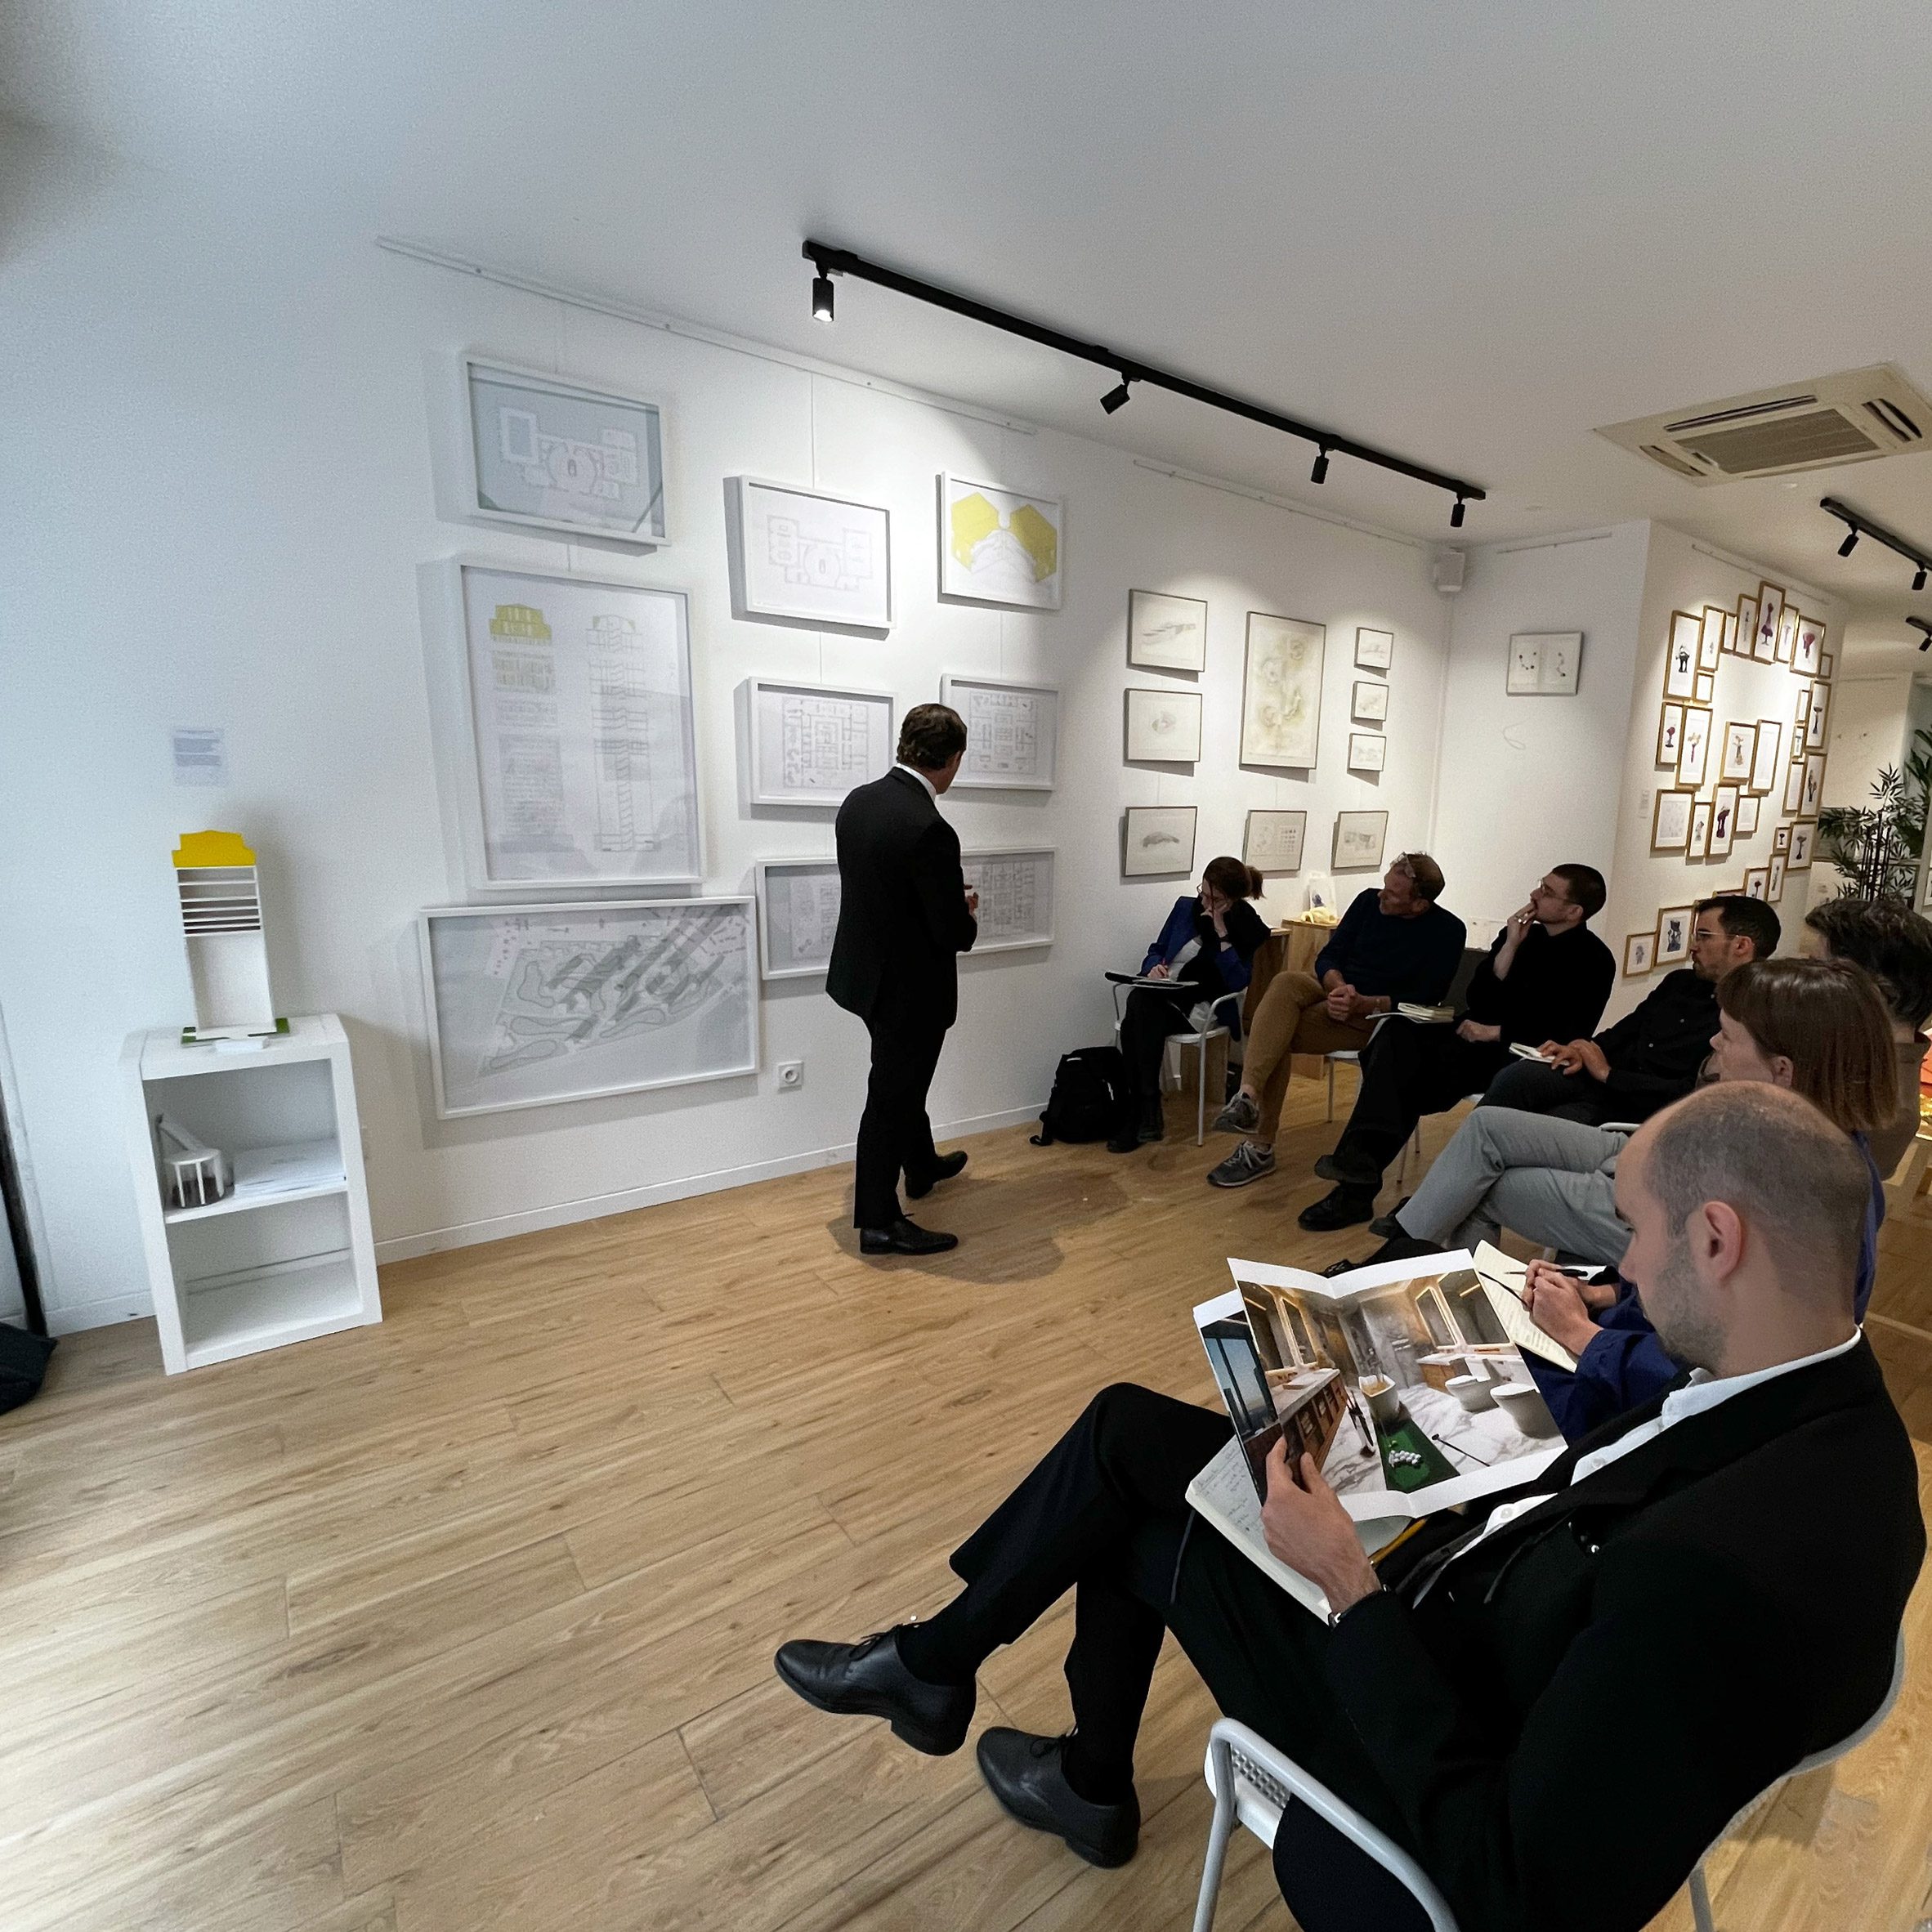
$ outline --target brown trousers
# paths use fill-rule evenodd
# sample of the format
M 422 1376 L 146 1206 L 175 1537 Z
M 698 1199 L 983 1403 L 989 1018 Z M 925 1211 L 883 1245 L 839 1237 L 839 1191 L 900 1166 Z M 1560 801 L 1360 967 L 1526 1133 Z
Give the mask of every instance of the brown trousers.
M 1268 986 L 1256 1009 L 1248 1018 L 1242 1082 L 1260 1096 L 1260 1117 L 1254 1138 L 1272 1146 L 1277 1134 L 1295 1053 L 1321 1054 L 1339 1050 L 1358 1050 L 1367 1044 L 1373 1027 L 1368 1018 L 1344 1023 L 1334 1021 L 1325 1010 L 1326 991 L 1311 974 L 1286 972 L 1277 974 Z

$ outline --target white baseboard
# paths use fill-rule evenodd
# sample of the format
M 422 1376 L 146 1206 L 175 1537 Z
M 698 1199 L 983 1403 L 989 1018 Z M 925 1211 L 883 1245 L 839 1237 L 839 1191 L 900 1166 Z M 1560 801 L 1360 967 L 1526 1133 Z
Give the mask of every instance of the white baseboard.
M 65 1305 L 47 1304 L 44 1310 L 49 1332 L 58 1336 L 139 1319 L 152 1319 L 154 1312 L 151 1296 L 144 1290 L 123 1295 Z
M 379 1264 L 620 1214 L 662 1203 L 726 1190 L 797 1173 L 849 1163 L 854 1157 L 855 1143 L 847 1143 L 778 1159 L 686 1177 L 665 1183 L 623 1190 L 531 1210 L 378 1241 L 374 1248 Z M 1037 1120 L 1045 1103 L 1044 1099 L 1030 1105 L 961 1120 L 935 1124 L 935 1137 L 946 1140 Z

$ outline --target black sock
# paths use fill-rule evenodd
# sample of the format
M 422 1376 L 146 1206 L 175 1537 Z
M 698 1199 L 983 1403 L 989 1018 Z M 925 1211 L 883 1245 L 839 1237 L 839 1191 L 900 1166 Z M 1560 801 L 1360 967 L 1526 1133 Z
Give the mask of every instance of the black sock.
M 1132 1762 L 1122 1763 L 1116 1758 L 1095 1751 L 1076 1730 L 1067 1738 L 1062 1752 L 1062 1769 L 1068 1784 L 1076 1796 L 1090 1804 L 1111 1805 L 1123 1803 L 1133 1794 Z
M 941 1686 L 955 1686 L 971 1683 L 983 1657 L 968 1655 L 962 1650 L 956 1633 L 948 1626 L 947 1610 L 943 1610 L 932 1621 L 899 1625 L 894 1631 L 897 1656 L 912 1674 L 925 1684 Z

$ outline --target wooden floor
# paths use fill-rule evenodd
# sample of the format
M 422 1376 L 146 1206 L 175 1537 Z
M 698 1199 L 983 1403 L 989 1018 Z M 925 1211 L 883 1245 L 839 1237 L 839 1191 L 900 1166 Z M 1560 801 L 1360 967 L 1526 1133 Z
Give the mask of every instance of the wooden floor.
M 0 1921 L 8 1932 L 427 1932 L 624 1928 L 1174 1928 L 1187 1924 L 1208 1818 L 1199 1769 L 1210 1706 L 1172 1646 L 1156 1680 L 1139 1766 L 1146 1831 L 1134 1864 L 1103 1874 L 999 1814 L 965 1753 L 937 1761 L 899 1747 L 880 1724 L 818 1715 L 778 1687 L 769 1657 L 788 1635 L 856 1636 L 945 1599 L 946 1552 L 1104 1381 L 1125 1376 L 1211 1400 L 1187 1304 L 1225 1286 L 1228 1254 L 1321 1264 L 1366 1238 L 1300 1235 L 1292 1216 L 1322 1188 L 1300 1177 L 1332 1138 L 1315 1084 L 1298 1081 L 1278 1178 L 1232 1196 L 1201 1183 L 1228 1141 L 1113 1157 L 1098 1147 L 1032 1149 L 1017 1128 L 971 1142 L 972 1166 L 928 1206 L 967 1243 L 933 1265 L 856 1259 L 844 1173 L 823 1172 L 387 1268 L 382 1326 L 166 1380 L 149 1323 L 75 1337 L 60 1349 L 43 1398 L 0 1424 Z M 1932 1914 L 1932 1599 L 1922 1583 L 1911 1614 L 1912 1680 L 1891 1725 L 1851 1760 L 1788 1791 L 1712 1868 L 1720 1926 L 1910 1929 Z M 1932 1472 L 1932 1207 L 1890 1223 L 1870 1332 Z M 984 1671 L 979 1722 L 1062 1729 L 1064 1612 Z M 1288 1926 L 1265 1864 L 1244 1836 L 1231 1863 L 1219 1926 Z M 1690 1925 L 1682 1897 L 1658 1925 Z

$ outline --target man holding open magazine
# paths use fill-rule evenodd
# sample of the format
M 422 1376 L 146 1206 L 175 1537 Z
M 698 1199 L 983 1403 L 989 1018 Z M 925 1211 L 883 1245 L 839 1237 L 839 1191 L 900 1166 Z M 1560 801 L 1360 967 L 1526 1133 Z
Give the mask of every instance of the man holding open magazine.
M 934 1617 L 852 1644 L 794 1641 L 778 1652 L 780 1675 L 820 1709 L 883 1715 L 915 1749 L 944 1754 L 966 1739 L 978 1665 L 1076 1589 L 1075 1635 L 1066 1666 L 1076 1728 L 1060 1739 L 989 1729 L 977 1746 L 982 1773 L 1003 1808 L 1099 1864 L 1123 1863 L 1138 1842 L 1133 1742 L 1165 1630 L 1172 1630 L 1223 1708 L 1270 1738 L 1416 1857 L 1471 1932 L 1636 1932 L 1664 1905 L 1735 1811 L 1804 1756 L 1853 1731 L 1885 1693 L 1901 1614 L 1925 1549 L 1912 1447 L 1851 1313 L 1852 1279 L 1867 1187 L 1863 1165 L 1845 1138 L 1797 1097 L 1768 1086 L 1722 1085 L 1698 1093 L 1644 1125 L 1619 1166 L 1619 1207 L 1635 1232 L 1622 1265 L 1672 1353 L 1697 1366 L 1684 1384 L 1543 1462 L 1517 1416 L 1468 1430 L 1420 1392 L 1448 1397 L 1473 1424 L 1488 1414 L 1428 1376 L 1407 1319 L 1340 1299 L 1301 1337 L 1285 1317 L 1268 1353 L 1240 1295 L 1279 1434 L 1264 1460 L 1266 1553 L 1307 1586 L 1291 1598 L 1217 1519 L 1187 1506 L 1188 1486 L 1231 1447 L 1228 1419 L 1125 1384 L 1107 1390 L 951 1561 L 967 1587 Z M 1300 1807 L 1290 1807 L 1276 1845 L 1277 1876 L 1305 1932 L 1421 1927 L 1407 1894 Z M 1484 1490 L 1508 1447 L 1503 1486 L 1426 1519 L 1375 1563 L 1344 1496 L 1380 1511 L 1390 1496 Z

